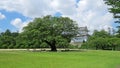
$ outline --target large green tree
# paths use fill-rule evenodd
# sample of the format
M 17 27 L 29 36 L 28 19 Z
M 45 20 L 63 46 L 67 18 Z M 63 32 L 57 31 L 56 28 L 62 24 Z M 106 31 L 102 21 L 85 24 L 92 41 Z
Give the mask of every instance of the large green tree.
M 109 11 L 109 12 L 113 13 L 115 19 L 116 19 L 115 23 L 119 23 L 120 24 L 120 0 L 104 0 L 106 4 L 110 6 Z M 118 32 L 117 30 L 118 35 L 116 36 L 120 37 L 120 26 L 119 24 L 118 26 Z
M 28 43 L 34 46 L 41 45 L 39 44 L 45 43 L 50 46 L 52 52 L 53 51 L 57 51 L 56 46 L 61 45 L 67 45 L 62 43 L 69 43 L 73 37 L 75 37 L 78 33 L 78 26 L 76 22 L 67 17 L 53 17 L 49 15 L 47 16 L 46 16 L 42 18 L 35 18 L 33 21 L 28 24 L 28 26 L 24 27 L 23 30 L 22 34 L 24 35 L 25 38 L 26 36 L 27 42 Z

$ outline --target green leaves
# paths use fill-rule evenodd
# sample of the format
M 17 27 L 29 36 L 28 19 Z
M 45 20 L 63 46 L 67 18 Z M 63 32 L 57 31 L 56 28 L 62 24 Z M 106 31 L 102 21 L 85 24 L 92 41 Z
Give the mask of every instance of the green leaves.
M 109 33 L 104 30 L 99 31 L 95 30 L 92 36 L 90 36 L 87 42 L 83 44 L 82 43 L 82 48 L 96 49 L 101 49 L 105 50 L 108 49 L 115 50 L 119 50 L 118 47 L 119 49 L 120 45 L 119 47 L 120 38 L 117 38 L 112 35 L 109 34 L 111 33 Z
M 76 23 L 77 22 L 72 21 L 70 18 L 66 17 L 53 17 L 49 15 L 42 18 L 35 18 L 34 21 L 29 23 L 28 26 L 24 27 L 23 33 L 21 34 L 26 35 L 28 35 L 26 36 L 30 39 L 29 40 L 33 41 L 35 37 L 37 39 L 36 41 L 42 40 L 40 41 L 42 41 L 41 44 L 43 43 L 47 43 L 52 49 L 52 45 L 55 49 L 55 45 L 56 46 L 60 45 L 59 46 L 68 44 L 71 39 L 72 38 L 76 36 L 78 32 L 78 27 Z
M 89 41 L 83 44 L 82 43 L 82 48 L 96 49 L 102 49 L 103 50 L 110 49 L 113 50 L 111 49 L 116 50 L 120 50 L 119 47 L 120 47 L 119 43 L 120 45 L 120 39 L 118 38 L 112 37 L 114 38 L 106 38 L 98 37 L 92 40 L 89 40 Z
M 52 52 L 53 51 L 56 51 L 56 46 L 59 47 L 68 47 L 70 39 L 76 36 L 78 32 L 78 27 L 76 23 L 77 22 L 72 21 L 70 18 L 66 17 L 53 17 L 49 15 L 47 16 L 46 16 L 42 18 L 36 18 L 25 27 L 23 28 L 23 32 L 21 33 L 16 33 L 18 32 L 14 33 L 16 32 L 11 33 L 10 30 L 6 30 L 6 32 L 2 33 L 1 32 L 0 39 L 0 48 L 32 48 L 47 47 L 51 47 Z M 50 46 L 47 46 L 48 45 Z
M 16 44 L 16 38 L 18 35 L 18 33 L 16 32 L 11 33 L 11 31 L 10 30 L 6 30 L 6 31 L 0 34 L 0 48 L 14 48 Z
M 105 0 L 105 3 L 110 6 L 112 7 L 109 8 L 109 12 L 113 13 L 115 19 L 116 19 L 115 23 L 120 23 L 120 0 Z M 119 35 L 120 33 L 120 32 L 118 33 Z M 120 26 L 119 24 L 118 27 L 119 26 Z M 119 27 L 119 28 L 120 28 L 120 27 Z

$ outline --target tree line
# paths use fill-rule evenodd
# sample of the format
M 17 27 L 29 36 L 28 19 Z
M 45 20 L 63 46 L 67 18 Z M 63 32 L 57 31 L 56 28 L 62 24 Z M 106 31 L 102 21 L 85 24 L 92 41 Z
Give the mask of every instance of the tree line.
M 41 18 L 36 18 L 25 27 L 23 28 L 23 32 L 20 33 L 16 32 L 11 32 L 10 30 L 6 30 L 6 31 L 1 33 L 0 36 L 0 48 L 37 48 L 50 47 L 51 49 L 51 51 L 57 51 L 57 47 L 62 48 L 66 48 L 70 46 L 70 44 L 69 44 L 72 38 L 76 36 L 78 33 L 78 26 L 76 22 L 67 17 L 54 17 L 49 15 Z
M 67 17 L 54 17 L 49 15 L 41 18 L 36 18 L 25 27 L 23 28 L 23 32 L 20 33 L 16 32 L 11 32 L 10 30 L 6 30 L 5 32 L 0 33 L 0 48 L 35 48 L 50 47 L 51 49 L 51 51 L 57 51 L 56 47 L 64 47 L 62 48 L 68 47 L 71 45 L 69 44 L 72 38 L 77 37 L 75 36 L 79 33 L 78 28 L 79 30 L 77 23 L 69 18 Z M 103 30 L 99 31 L 94 31 L 93 35 L 91 35 L 88 39 L 88 41 L 83 44 L 82 47 L 99 49 L 108 50 L 110 49 L 115 50 L 119 50 L 120 42 L 120 27 L 119 25 L 117 26 L 118 30 L 116 34 L 117 35 L 111 35 L 107 32 Z M 112 6 L 109 8 L 109 12 L 113 13 L 114 18 L 116 19 L 115 23 L 120 23 L 120 0 L 104 0 L 107 5 Z
M 89 37 L 87 42 L 83 43 L 81 48 L 90 49 L 94 49 L 99 50 L 97 49 L 106 50 L 120 50 L 120 37 L 118 35 L 120 34 L 111 34 L 108 32 L 104 30 L 99 30 L 101 31 L 95 30 L 93 34 L 90 36 Z

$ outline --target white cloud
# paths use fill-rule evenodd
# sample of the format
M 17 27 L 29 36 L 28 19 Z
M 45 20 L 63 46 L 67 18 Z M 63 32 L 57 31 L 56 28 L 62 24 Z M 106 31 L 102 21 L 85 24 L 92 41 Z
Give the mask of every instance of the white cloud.
M 18 30 L 19 28 L 19 32 L 22 32 L 22 28 L 26 26 L 27 26 L 28 22 L 29 21 L 24 22 L 19 18 L 17 18 L 13 20 L 12 19 L 11 24 L 17 28 Z
M 100 30 L 98 29 L 103 29 L 107 30 L 109 26 L 110 28 L 112 25 L 113 17 L 112 19 L 112 14 L 108 12 L 107 4 L 106 6 L 103 1 L 104 0 L 80 0 L 78 4 L 77 13 L 73 19 L 76 19 L 80 26 L 88 26 L 90 30 L 94 31 L 92 30 L 96 29 Z
M 50 14 L 51 15 L 53 15 L 57 12 L 61 12 L 62 14 L 69 15 L 73 14 L 76 10 L 76 1 L 74 0 L 13 0 L 15 1 L 11 0 L 2 0 L 0 3 L 0 9 L 4 9 L 8 11 L 16 11 L 24 15 L 24 16 L 33 17 L 31 18 L 38 17 L 39 17 Z
M 57 12 L 60 12 L 64 18 L 64 16 L 65 16 L 69 17 L 74 20 L 78 22 L 79 26 L 88 26 L 89 30 L 100 29 L 107 29 L 107 26 L 110 27 L 112 26 L 112 24 L 111 22 L 113 21 L 112 14 L 108 13 L 108 11 L 107 7 L 104 3 L 103 0 L 81 0 L 77 3 L 76 4 L 76 0 L 13 0 L 15 1 L 11 0 L 4 0 L 0 1 L 0 9 L 4 9 L 8 11 L 15 11 L 20 13 L 24 15 L 25 16 L 33 18 L 38 17 L 44 16 L 47 15 L 53 15 Z M 22 23 L 22 21 L 18 19 L 18 21 Z M 14 23 L 13 23 L 14 25 L 16 24 Z M 18 27 L 21 28 L 23 27 Z M 15 20 L 17 20 L 16 18 Z
M 54 10 L 55 10 L 62 13 L 64 15 L 74 15 L 72 14 L 76 13 L 76 8 L 77 10 L 76 5 L 76 0 L 53 0 L 51 3 L 52 6 Z
M 53 8 L 52 8 L 50 4 L 51 4 L 52 0 L 13 0 L 15 1 L 11 0 L 4 0 L 0 1 L 0 9 L 4 9 L 8 11 L 15 11 L 20 13 L 24 15 L 25 16 L 34 18 L 35 17 L 39 17 L 50 14 L 54 14 Z
M 78 21 L 76 22 L 80 25 L 78 26 L 87 26 L 90 31 L 92 31 L 96 29 L 100 30 L 101 29 L 109 30 L 108 29 L 108 27 L 112 27 L 113 18 L 112 14 L 108 12 L 108 7 L 106 4 L 105 5 L 103 0 L 81 0 L 77 3 L 77 7 L 76 8 L 76 4 L 75 0 L 53 0 L 52 4 L 53 4 L 54 9 L 58 10 L 61 14 L 62 12 L 62 15 L 63 17 L 67 16 L 76 21 Z
M 5 15 L 1 13 L 0 14 L 0 20 L 5 18 Z

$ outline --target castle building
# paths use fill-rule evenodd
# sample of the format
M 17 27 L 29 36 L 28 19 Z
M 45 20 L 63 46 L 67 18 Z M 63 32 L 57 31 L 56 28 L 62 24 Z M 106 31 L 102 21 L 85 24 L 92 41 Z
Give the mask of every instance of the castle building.
M 87 41 L 88 37 L 88 28 L 86 27 L 79 27 L 79 33 L 76 37 L 71 40 L 71 43 L 74 44 L 79 44 Z

